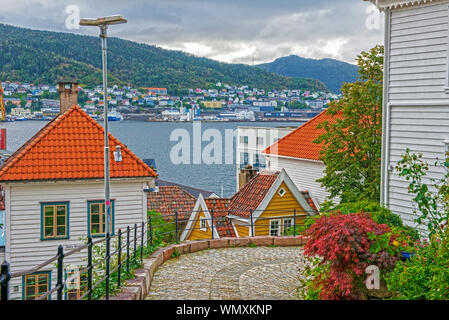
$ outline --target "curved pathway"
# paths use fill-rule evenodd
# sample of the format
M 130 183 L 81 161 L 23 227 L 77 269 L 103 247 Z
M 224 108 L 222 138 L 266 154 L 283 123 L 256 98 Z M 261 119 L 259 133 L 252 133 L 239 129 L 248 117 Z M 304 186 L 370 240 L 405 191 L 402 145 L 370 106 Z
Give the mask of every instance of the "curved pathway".
M 157 299 L 168 300 L 172 299 L 203 300 L 211 299 L 216 300 L 224 299 L 229 300 L 244 299 L 259 300 L 272 299 L 276 300 L 297 299 L 296 289 L 300 286 L 303 278 L 304 260 L 300 247 L 246 247 L 241 248 L 211 249 L 181 256 L 177 259 L 168 260 L 155 272 L 147 299 Z

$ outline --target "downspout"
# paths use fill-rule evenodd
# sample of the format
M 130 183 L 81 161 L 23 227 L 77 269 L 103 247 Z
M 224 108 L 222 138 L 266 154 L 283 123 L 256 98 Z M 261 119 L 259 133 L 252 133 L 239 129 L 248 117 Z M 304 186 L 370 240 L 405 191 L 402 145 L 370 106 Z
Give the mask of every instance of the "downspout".
M 387 207 L 388 206 L 389 178 L 389 156 L 388 152 L 389 148 L 389 142 L 390 126 L 389 122 L 390 116 L 390 109 L 388 96 L 389 92 L 388 88 L 389 78 L 389 67 L 390 45 L 390 25 L 391 11 L 387 8 L 385 11 L 384 52 L 384 65 L 383 88 L 383 100 L 382 123 L 382 133 L 381 176 L 381 204 Z M 378 0 L 376 2 L 378 5 Z

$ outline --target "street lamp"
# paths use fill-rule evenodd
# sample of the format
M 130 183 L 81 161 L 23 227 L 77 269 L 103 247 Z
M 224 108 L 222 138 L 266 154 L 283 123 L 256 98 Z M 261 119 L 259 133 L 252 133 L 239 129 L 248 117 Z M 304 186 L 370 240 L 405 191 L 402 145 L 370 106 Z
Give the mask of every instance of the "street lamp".
M 110 217 L 111 217 L 110 210 L 111 206 L 110 199 L 110 184 L 109 161 L 109 150 L 108 127 L 108 110 L 107 87 L 107 29 L 108 25 L 122 24 L 127 22 L 127 20 L 121 16 L 117 15 L 112 16 L 93 19 L 81 19 L 79 23 L 82 26 L 96 26 L 100 28 L 100 37 L 102 40 L 102 56 L 103 78 L 104 104 L 104 127 L 105 133 L 104 138 L 105 142 L 104 153 L 104 171 L 105 193 L 105 213 L 106 217 L 105 222 L 105 235 L 107 239 L 109 236 L 111 222 Z

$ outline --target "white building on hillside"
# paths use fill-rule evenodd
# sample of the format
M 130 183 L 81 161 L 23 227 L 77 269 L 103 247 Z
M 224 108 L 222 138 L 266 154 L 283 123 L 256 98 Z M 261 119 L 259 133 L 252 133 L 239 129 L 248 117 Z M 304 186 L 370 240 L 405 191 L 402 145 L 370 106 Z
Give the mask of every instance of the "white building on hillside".
M 258 171 L 266 168 L 266 162 L 265 157 L 262 153 L 267 147 L 292 131 L 296 127 L 262 127 L 240 126 L 237 129 L 236 157 L 237 169 L 236 177 L 237 181 L 237 192 L 239 188 L 239 177 L 240 169 L 242 169 L 249 165 L 251 165 L 254 169 Z

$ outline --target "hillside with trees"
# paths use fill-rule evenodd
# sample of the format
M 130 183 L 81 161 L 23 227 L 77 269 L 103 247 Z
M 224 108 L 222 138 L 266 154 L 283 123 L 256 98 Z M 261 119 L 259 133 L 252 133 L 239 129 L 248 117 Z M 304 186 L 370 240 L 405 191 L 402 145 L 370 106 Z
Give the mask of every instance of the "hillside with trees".
M 157 47 L 112 37 L 108 39 L 108 61 L 109 83 L 121 85 L 127 84 L 138 87 L 165 87 L 173 94 L 186 89 L 199 87 L 208 88 L 219 82 L 240 86 L 246 85 L 263 89 L 300 89 L 318 91 L 327 91 L 326 86 L 319 80 L 311 79 L 287 77 L 246 65 L 222 63 L 210 59 L 199 57 L 179 51 L 167 50 Z M 33 30 L 0 24 L 0 80 L 4 80 L 38 83 L 54 84 L 60 80 L 78 80 L 81 84 L 90 85 L 102 84 L 100 39 L 96 37 L 67 33 Z
M 321 80 L 332 92 L 338 92 L 344 83 L 351 83 L 356 81 L 358 67 L 355 65 L 333 59 L 322 59 L 318 60 L 314 59 L 308 59 L 293 55 L 280 58 L 270 63 L 262 64 L 258 65 L 258 67 L 264 70 L 277 73 L 284 76 L 293 77 L 300 77 L 307 78 L 311 77 Z

